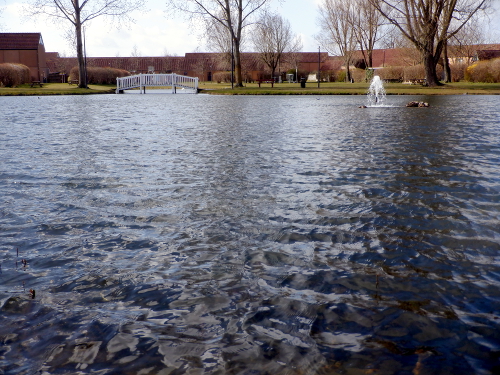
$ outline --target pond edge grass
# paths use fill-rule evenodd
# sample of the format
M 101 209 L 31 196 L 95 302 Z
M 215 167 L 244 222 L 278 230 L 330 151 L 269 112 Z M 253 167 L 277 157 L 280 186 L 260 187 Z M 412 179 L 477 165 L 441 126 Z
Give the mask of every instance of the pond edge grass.
M 199 93 L 214 95 L 366 95 L 368 90 L 368 83 L 321 83 L 320 88 L 314 87 L 301 88 L 298 84 L 281 83 L 271 87 L 259 87 L 255 84 L 248 84 L 244 87 L 232 89 L 228 84 L 220 84 L 208 82 L 200 82 Z M 385 83 L 386 95 L 500 95 L 500 83 L 478 83 L 458 82 L 435 87 L 430 87 L 393 83 Z M 83 95 L 106 94 L 114 94 L 116 89 L 115 85 L 89 85 L 89 89 L 83 89 L 63 83 L 50 83 L 41 88 L 32 88 L 28 83 L 15 88 L 8 88 L 0 87 L 0 96 L 35 96 L 58 95 Z M 309 83 L 310 87 L 317 83 Z

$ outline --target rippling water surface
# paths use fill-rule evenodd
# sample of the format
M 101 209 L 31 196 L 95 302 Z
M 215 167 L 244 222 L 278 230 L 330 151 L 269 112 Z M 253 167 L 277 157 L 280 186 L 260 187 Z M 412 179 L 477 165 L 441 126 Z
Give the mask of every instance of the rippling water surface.
M 67 97 L 0 97 L 0 373 L 11 374 L 429 374 L 488 374 L 500 371 L 500 96 L 387 97 L 390 107 L 360 109 L 365 97 L 234 97 L 152 94 Z M 408 100 L 429 100 L 431 108 L 404 108 Z

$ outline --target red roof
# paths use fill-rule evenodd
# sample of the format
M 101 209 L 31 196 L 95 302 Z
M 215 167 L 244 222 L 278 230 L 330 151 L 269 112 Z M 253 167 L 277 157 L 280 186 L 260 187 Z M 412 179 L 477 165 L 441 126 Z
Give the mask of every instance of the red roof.
M 43 46 L 43 41 L 40 33 L 0 33 L 0 50 L 37 50 L 41 43 Z
M 52 59 L 52 60 L 54 59 L 58 59 L 60 57 L 58 52 L 46 52 L 45 55 L 47 60 Z

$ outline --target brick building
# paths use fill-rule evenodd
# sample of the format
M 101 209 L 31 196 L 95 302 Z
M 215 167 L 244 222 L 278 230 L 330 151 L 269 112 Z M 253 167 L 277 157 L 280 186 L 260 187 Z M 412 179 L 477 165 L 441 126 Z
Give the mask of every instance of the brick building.
M 16 63 L 23 64 L 29 67 L 31 76 L 31 80 L 39 81 L 43 81 L 48 77 L 49 71 L 46 62 L 46 54 L 41 33 L 0 33 L 0 63 Z
M 218 73 L 231 71 L 231 60 L 229 55 L 218 53 L 187 53 L 183 56 L 143 57 L 87 57 L 87 67 L 107 67 L 127 70 L 133 74 L 153 72 L 158 73 L 173 73 L 197 77 L 202 81 L 216 81 Z M 282 61 L 276 71 L 281 73 L 283 77 L 287 71 L 296 69 L 299 76 L 317 72 L 319 62 L 322 70 L 328 69 L 331 64 L 331 59 L 326 52 L 314 53 L 301 52 L 294 54 L 284 54 Z M 247 81 L 254 81 L 269 78 L 270 74 L 269 68 L 264 64 L 257 53 L 246 52 L 241 54 L 242 71 L 243 79 Z M 47 58 L 47 65 L 52 73 L 60 73 L 68 75 L 73 67 L 77 66 L 77 58 L 62 58 L 55 54 L 50 54 Z
M 187 53 L 183 56 L 143 57 L 87 57 L 87 67 L 108 67 L 126 70 L 133 74 L 153 72 L 158 73 L 174 73 L 197 77 L 202 81 L 215 81 L 232 69 L 229 54 L 213 53 Z M 0 63 L 20 63 L 29 66 L 32 80 L 59 82 L 65 82 L 72 68 L 78 65 L 75 57 L 68 58 L 59 56 L 57 52 L 45 52 L 42 36 L 38 33 L 0 33 Z M 331 72 L 341 70 L 343 61 L 341 57 L 329 56 L 327 52 L 301 52 L 292 54 L 284 54 L 281 62 L 276 71 L 284 80 L 286 73 L 297 72 L 299 77 L 315 76 L 319 66 L 322 78 L 328 80 Z M 408 48 L 401 49 L 377 49 L 373 51 L 373 67 L 379 68 L 393 66 L 412 66 L 420 63 L 420 55 L 416 50 Z M 450 62 L 465 62 L 469 65 L 473 60 L 497 57 L 500 49 L 498 44 L 488 45 L 449 47 L 449 54 Z M 271 78 L 269 68 L 264 64 L 257 53 L 245 52 L 241 54 L 243 80 L 252 81 Z M 363 56 L 359 51 L 354 55 L 354 60 L 360 61 Z

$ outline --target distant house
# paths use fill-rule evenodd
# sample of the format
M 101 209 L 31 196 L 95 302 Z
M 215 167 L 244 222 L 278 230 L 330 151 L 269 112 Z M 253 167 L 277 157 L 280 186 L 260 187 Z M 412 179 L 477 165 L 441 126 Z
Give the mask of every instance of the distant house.
M 47 77 L 49 72 L 46 63 L 46 54 L 41 33 L 0 33 L 0 63 L 18 63 L 23 64 L 29 67 L 31 75 L 31 79 L 37 81 L 44 81 Z
M 484 60 L 490 60 L 496 58 L 500 58 L 500 50 L 477 50 L 476 52 L 476 56 L 475 60 L 483 61 Z
M 451 64 L 464 64 L 469 65 L 477 61 L 482 60 L 488 60 L 494 58 L 500 57 L 500 44 L 482 44 L 478 45 L 448 45 L 448 54 L 449 60 Z

